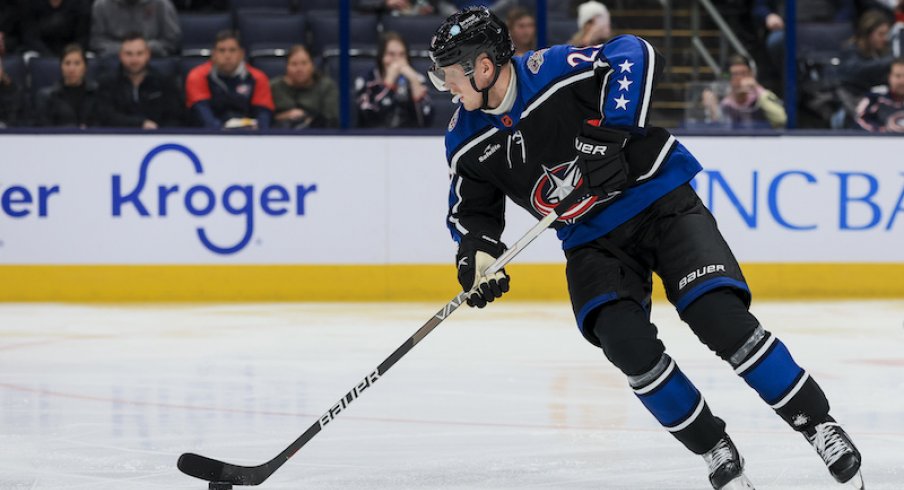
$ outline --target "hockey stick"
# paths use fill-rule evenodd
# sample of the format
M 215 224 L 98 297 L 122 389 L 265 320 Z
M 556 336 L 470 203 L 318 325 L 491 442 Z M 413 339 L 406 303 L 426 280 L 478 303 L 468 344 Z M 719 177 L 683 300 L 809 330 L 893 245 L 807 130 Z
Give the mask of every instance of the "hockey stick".
M 229 489 L 234 485 L 247 485 L 252 486 L 261 484 L 344 410 L 389 369 L 458 308 L 466 299 L 471 292 L 462 291 L 450 301 L 378 366 L 316 421 L 298 438 L 273 459 L 259 466 L 239 466 L 192 453 L 183 453 L 178 460 L 178 469 L 188 475 L 210 482 L 209 489 Z M 555 221 L 560 215 L 556 212 L 562 209 L 566 210 L 580 198 L 573 193 L 553 210 L 538 222 L 510 248 L 504 253 L 486 270 L 485 274 L 491 274 L 499 271 Z

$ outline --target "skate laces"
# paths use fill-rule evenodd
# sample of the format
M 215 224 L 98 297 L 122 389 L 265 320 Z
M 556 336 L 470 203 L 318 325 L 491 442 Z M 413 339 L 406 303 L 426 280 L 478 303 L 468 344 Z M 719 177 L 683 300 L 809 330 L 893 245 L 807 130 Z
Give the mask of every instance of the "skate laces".
M 717 469 L 725 463 L 733 461 L 733 452 L 727 440 L 727 439 L 722 438 L 713 449 L 704 454 L 704 458 L 708 464 L 711 475 Z
M 814 434 L 810 441 L 825 462 L 827 466 L 830 466 L 840 459 L 843 454 L 850 452 L 850 448 L 841 434 L 839 424 L 827 422 L 816 426 L 814 429 Z

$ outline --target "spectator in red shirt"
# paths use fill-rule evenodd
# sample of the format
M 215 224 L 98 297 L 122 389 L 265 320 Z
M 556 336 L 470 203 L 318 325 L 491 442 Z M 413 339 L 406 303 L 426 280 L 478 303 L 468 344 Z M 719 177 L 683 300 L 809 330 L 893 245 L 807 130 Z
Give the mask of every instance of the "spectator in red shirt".
M 247 65 L 244 61 L 244 51 L 240 46 L 238 34 L 233 31 L 222 31 L 217 36 L 210 62 L 200 65 L 191 71 L 186 80 L 186 104 L 198 124 L 206 128 L 221 129 L 247 128 L 252 129 L 268 129 L 271 124 L 274 106 L 268 78 L 263 72 Z

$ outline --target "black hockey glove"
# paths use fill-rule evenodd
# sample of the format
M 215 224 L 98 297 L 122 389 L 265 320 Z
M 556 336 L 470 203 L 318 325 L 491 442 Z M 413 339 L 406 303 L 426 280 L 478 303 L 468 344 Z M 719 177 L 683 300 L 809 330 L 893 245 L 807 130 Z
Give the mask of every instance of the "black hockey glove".
M 485 236 L 471 233 L 462 237 L 456 258 L 458 270 L 458 280 L 464 291 L 469 292 L 466 303 L 470 306 L 482 308 L 509 290 L 509 277 L 503 269 L 489 276 L 483 275 L 487 268 L 506 250 L 506 246 L 501 242 Z
M 627 132 L 599 126 L 597 120 L 586 120 L 582 126 L 580 133 L 575 139 L 575 147 L 578 153 L 578 165 L 585 182 L 586 191 L 601 197 L 607 197 L 613 192 L 623 190 L 628 184 L 628 163 L 625 157 L 624 149 L 631 134 Z

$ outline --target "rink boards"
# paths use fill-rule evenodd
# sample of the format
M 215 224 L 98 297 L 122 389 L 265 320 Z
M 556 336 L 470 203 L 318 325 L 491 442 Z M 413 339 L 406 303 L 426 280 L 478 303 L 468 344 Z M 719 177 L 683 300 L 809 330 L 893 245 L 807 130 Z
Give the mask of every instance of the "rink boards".
M 0 300 L 192 301 L 199 300 L 445 300 L 455 295 L 454 245 L 444 224 L 448 203 L 448 172 L 441 137 L 331 136 L 67 135 L 4 135 L 0 139 Z M 693 182 L 740 260 L 756 297 L 791 298 L 840 297 L 904 297 L 904 139 L 877 137 L 680 137 L 706 168 Z M 563 254 L 551 230 L 528 248 L 509 269 L 513 276 L 513 299 L 565 299 Z M 525 211 L 509 206 L 505 241 L 512 243 L 535 222 Z

